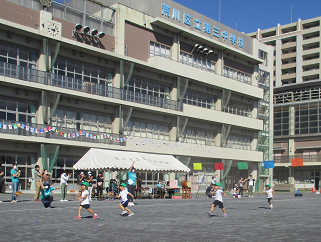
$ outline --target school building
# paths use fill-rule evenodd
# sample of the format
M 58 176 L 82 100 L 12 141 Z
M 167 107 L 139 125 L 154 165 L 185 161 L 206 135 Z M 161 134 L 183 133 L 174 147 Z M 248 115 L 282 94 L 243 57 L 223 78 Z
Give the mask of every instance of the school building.
M 149 186 L 156 180 L 189 179 L 192 183 L 192 190 L 198 190 L 197 182 L 205 172 L 205 182 L 200 188 L 204 191 L 214 174 L 218 174 L 226 188 L 232 188 L 240 176 L 247 177 L 251 174 L 257 179 L 257 191 L 270 182 L 272 171 L 263 167 L 263 160 L 273 160 L 272 119 L 272 97 L 273 47 L 233 29 L 170 0 L 114 0 L 62 0 L 58 1 L 32 0 L 3 0 L 0 11 L 0 157 L 7 185 L 11 183 L 10 171 L 15 161 L 21 171 L 21 190 L 34 189 L 34 165 L 38 164 L 52 172 L 52 182 L 58 182 L 64 169 L 69 173 L 76 162 L 91 148 L 173 155 L 192 170 L 189 174 L 171 174 L 140 172 L 144 187 Z M 126 171 L 120 171 L 116 174 L 105 171 L 105 187 L 114 174 L 120 179 L 126 177 Z M 238 170 L 239 162 L 247 162 L 248 169 Z M 215 163 L 224 163 L 224 170 L 215 170 Z M 202 170 L 193 170 L 194 163 L 202 163 Z M 79 173 L 75 171 L 69 183 L 74 183 Z
M 321 127 L 320 114 L 321 110 L 320 101 L 321 74 L 320 63 L 320 23 L 321 17 L 305 20 L 300 19 L 296 22 L 285 25 L 278 25 L 273 28 L 258 31 L 248 35 L 268 45 L 272 46 L 274 50 L 273 65 L 273 69 L 274 95 L 273 99 L 274 111 L 274 154 L 275 167 L 274 172 L 274 183 L 283 189 L 310 189 L 314 188 L 319 189 L 321 164 Z M 292 167 L 291 159 L 299 158 L 303 159 L 303 166 Z

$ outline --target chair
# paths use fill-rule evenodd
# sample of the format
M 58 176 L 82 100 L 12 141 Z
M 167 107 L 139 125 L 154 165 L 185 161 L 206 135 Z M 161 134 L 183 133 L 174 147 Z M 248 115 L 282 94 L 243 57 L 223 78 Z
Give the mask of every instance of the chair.
M 17 191 L 16 193 L 15 191 L 15 196 L 17 197 L 17 201 L 19 201 L 19 197 L 21 197 L 22 193 L 21 191 Z

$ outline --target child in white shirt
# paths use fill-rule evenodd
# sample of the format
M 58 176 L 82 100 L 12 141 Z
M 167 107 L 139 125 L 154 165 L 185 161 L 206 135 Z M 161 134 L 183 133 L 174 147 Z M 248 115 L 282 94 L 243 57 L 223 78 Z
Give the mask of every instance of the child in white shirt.
M 224 216 L 225 218 L 227 215 L 225 209 L 223 205 L 223 198 L 222 193 L 226 198 L 226 194 L 220 189 L 221 185 L 220 183 L 216 183 L 214 184 L 215 194 L 215 200 L 212 205 L 211 207 L 211 211 L 207 213 L 210 215 L 213 215 L 213 211 L 214 207 L 218 206 L 223 210 Z
M 81 219 L 81 209 L 84 208 L 92 214 L 93 214 L 92 220 L 93 219 L 99 218 L 97 217 L 99 216 L 90 209 L 89 197 L 89 193 L 87 189 L 87 188 L 89 185 L 89 183 L 87 182 L 83 182 L 81 186 L 81 196 L 80 193 L 78 197 L 80 205 L 78 209 L 78 216 L 74 218 L 77 219 Z
M 118 198 L 122 197 L 122 201 L 119 205 L 119 207 L 123 210 L 122 215 L 126 214 L 128 211 L 129 213 L 128 217 L 129 216 L 133 216 L 134 214 L 129 210 L 127 206 L 128 206 L 128 195 L 134 198 L 134 196 L 130 193 L 128 191 L 126 188 L 127 188 L 127 185 L 125 183 L 121 183 L 119 187 L 119 188 L 121 191 L 118 196 L 115 197 Z
M 270 209 L 273 209 L 273 205 L 271 201 L 273 197 L 274 195 L 275 197 L 275 194 L 272 188 L 271 189 L 271 185 L 267 184 L 266 186 L 266 190 L 265 195 L 267 195 L 267 199 L 270 206 Z

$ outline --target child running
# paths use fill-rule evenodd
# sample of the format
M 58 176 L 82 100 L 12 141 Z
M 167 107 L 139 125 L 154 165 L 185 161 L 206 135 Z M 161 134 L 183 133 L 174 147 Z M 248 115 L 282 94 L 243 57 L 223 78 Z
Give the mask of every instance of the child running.
M 128 210 L 129 214 L 128 216 L 132 216 L 135 214 L 132 212 L 127 208 L 128 204 L 128 195 L 134 198 L 134 197 L 131 193 L 130 194 L 126 188 L 128 186 L 124 183 L 121 183 L 119 187 L 121 191 L 118 196 L 115 197 L 118 198 L 122 197 L 122 201 L 119 205 L 119 207 L 123 210 L 122 215 L 126 214 Z
M 212 205 L 211 207 L 211 211 L 207 213 L 210 215 L 213 215 L 213 211 L 214 207 L 218 206 L 223 210 L 224 216 L 225 218 L 227 215 L 225 209 L 223 205 L 223 200 L 222 193 L 226 198 L 226 194 L 220 189 L 221 185 L 220 183 L 216 183 L 214 184 L 215 194 L 215 200 Z
M 89 197 L 89 193 L 87 189 L 87 188 L 89 185 L 89 183 L 87 182 L 83 182 L 81 186 L 81 196 L 79 193 L 78 197 L 80 205 L 78 209 L 78 216 L 74 218 L 77 219 L 81 219 L 81 209 L 84 208 L 92 214 L 94 214 L 93 215 L 92 219 L 96 219 L 99 216 L 90 209 Z
M 275 197 L 275 194 L 273 190 L 274 189 L 272 189 L 270 184 L 267 184 L 266 186 L 266 190 L 265 195 L 267 195 L 267 200 L 270 206 L 270 209 L 273 209 L 273 205 L 271 201 L 273 197 L 274 195 Z

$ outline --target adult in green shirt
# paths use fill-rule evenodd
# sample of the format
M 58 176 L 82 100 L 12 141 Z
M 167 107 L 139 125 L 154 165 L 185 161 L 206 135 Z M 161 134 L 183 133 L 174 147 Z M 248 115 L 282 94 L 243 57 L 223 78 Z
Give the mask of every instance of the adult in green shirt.
M 12 169 L 11 170 L 11 177 L 13 190 L 12 191 L 12 201 L 10 201 L 16 203 L 17 201 L 16 194 L 14 194 L 18 191 L 19 181 L 20 171 L 18 171 L 18 167 L 16 163 L 15 163 Z

